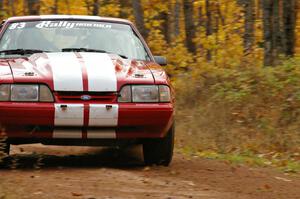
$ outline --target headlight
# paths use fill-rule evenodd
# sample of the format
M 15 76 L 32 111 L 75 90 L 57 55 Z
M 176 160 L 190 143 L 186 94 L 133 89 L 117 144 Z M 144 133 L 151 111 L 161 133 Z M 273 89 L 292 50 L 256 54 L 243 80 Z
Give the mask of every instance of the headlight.
M 132 101 L 135 102 L 159 102 L 158 86 L 152 85 L 147 86 L 143 85 L 138 85 L 136 86 L 132 86 Z
M 122 88 L 119 95 L 118 102 L 132 102 L 139 103 L 144 102 L 148 103 L 163 102 L 169 102 L 171 101 L 170 90 L 168 86 L 164 85 L 130 85 L 132 86 L 128 85 Z
M 41 102 L 53 102 L 54 100 L 53 96 L 50 90 L 47 86 L 43 85 L 20 84 L 2 84 L 4 85 L 0 85 L 0 101 L 7 101 L 28 102 L 36 102 L 40 101 Z
M 0 86 L 0 101 L 9 101 L 10 95 L 10 85 L 8 84 L 3 84 L 1 85 Z
M 39 96 L 38 93 L 39 92 L 38 89 L 39 89 L 38 85 L 12 85 L 11 88 L 11 101 L 38 101 Z

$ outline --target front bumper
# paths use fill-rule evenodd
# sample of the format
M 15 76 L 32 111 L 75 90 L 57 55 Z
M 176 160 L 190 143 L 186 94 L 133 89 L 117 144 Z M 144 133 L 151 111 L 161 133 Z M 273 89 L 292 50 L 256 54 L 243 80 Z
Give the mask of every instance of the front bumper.
M 127 139 L 150 138 L 155 138 L 164 137 L 171 126 L 173 122 L 173 116 L 174 108 L 172 103 L 143 104 L 123 103 L 117 104 L 70 104 L 38 103 L 28 103 L 0 102 L 0 120 L 1 128 L 0 130 L 2 137 L 15 138 L 68 139 Z

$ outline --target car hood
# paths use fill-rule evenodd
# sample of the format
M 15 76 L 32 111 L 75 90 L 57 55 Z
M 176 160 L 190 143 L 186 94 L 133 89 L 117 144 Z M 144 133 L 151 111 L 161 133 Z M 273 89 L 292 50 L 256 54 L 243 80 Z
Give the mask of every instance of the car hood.
M 159 67 L 158 65 L 152 62 L 124 59 L 119 56 L 113 54 L 99 53 L 89 53 L 67 52 L 61 53 L 42 53 L 34 54 L 30 57 L 9 59 L 7 61 L 11 69 L 13 79 L 15 83 L 43 83 L 48 85 L 53 91 L 79 91 L 102 92 L 113 92 L 117 91 L 125 84 L 150 84 L 155 83 L 154 75 L 151 69 Z

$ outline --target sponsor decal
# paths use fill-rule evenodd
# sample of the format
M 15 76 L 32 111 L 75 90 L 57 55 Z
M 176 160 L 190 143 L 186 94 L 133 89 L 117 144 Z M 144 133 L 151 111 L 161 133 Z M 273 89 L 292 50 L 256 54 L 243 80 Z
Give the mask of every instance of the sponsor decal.
M 63 28 L 67 29 L 84 28 L 95 28 L 112 29 L 112 24 L 96 22 L 86 21 L 81 21 L 83 22 L 77 21 L 43 21 L 38 23 L 28 22 L 12 23 L 9 27 L 10 30 L 19 29 L 21 29 L 35 27 L 39 29 L 54 28 Z
M 112 27 L 112 25 L 110 24 L 105 24 L 97 22 L 98 23 L 90 22 L 79 22 L 61 21 L 43 21 L 39 23 L 34 27 L 39 28 L 64 28 L 68 29 L 79 28 L 104 28 L 111 29 Z
M 22 23 L 14 23 L 9 26 L 10 31 L 11 30 L 16 29 L 21 29 L 25 28 L 26 24 L 25 22 L 20 22 Z

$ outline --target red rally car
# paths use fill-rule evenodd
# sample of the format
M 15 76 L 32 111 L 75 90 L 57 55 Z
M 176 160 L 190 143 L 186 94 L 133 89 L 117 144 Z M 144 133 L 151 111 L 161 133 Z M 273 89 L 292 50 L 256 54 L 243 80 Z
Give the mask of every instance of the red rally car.
M 145 164 L 154 164 L 169 165 L 172 159 L 174 140 L 174 95 L 169 79 L 160 65 L 166 65 L 166 59 L 159 56 L 153 56 L 140 34 L 131 22 L 121 19 L 84 16 L 54 16 L 38 16 L 16 17 L 10 18 L 2 23 L 0 37 L 0 136 L 3 144 L 2 151 L 8 154 L 10 144 L 42 143 L 48 145 L 121 146 L 131 144 L 142 144 Z

